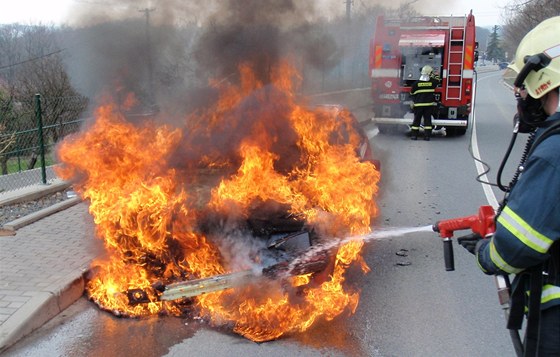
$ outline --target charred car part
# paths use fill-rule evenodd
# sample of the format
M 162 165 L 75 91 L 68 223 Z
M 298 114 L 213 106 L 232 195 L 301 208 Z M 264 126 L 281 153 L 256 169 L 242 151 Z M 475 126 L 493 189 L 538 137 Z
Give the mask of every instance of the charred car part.
M 250 269 L 203 278 L 175 282 L 166 285 L 160 282 L 152 285 L 151 289 L 131 289 L 126 292 L 129 304 L 133 305 L 154 302 L 149 296 L 154 296 L 161 301 L 167 301 L 191 298 L 204 294 L 228 289 L 247 284 L 258 283 L 259 279 L 281 280 L 293 276 L 311 274 L 318 274 L 318 280 L 325 280 L 327 275 L 331 273 L 327 268 L 334 266 L 334 256 L 327 250 L 312 250 L 311 248 L 320 244 L 320 238 L 311 227 L 307 227 L 305 222 L 286 212 L 286 206 L 270 201 L 266 201 L 254 209 L 251 216 L 240 225 L 246 232 L 264 243 L 265 249 L 259 252 L 259 259 L 274 262 L 259 269 Z M 223 234 L 224 227 L 214 222 L 222 222 L 216 215 L 207 215 L 213 222 L 206 222 L 204 226 L 205 234 L 219 236 Z

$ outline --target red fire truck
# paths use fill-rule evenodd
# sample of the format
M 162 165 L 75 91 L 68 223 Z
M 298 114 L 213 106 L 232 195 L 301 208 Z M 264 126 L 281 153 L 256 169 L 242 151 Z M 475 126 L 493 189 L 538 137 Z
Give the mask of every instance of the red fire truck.
M 441 79 L 441 84 L 436 90 L 437 106 L 434 110 L 433 126 L 445 128 L 447 135 L 464 135 L 468 127 L 473 96 L 474 62 L 478 59 L 477 44 L 475 37 L 475 20 L 472 11 L 467 16 L 431 17 L 412 18 L 406 21 L 386 18 L 382 16 L 377 18 L 374 36 L 370 44 L 370 59 L 369 66 L 372 83 L 371 89 L 374 115 L 372 121 L 376 123 L 382 131 L 393 124 L 412 124 L 412 118 L 404 118 L 410 111 L 410 87 L 420 76 L 421 68 L 426 65 L 430 65 Z

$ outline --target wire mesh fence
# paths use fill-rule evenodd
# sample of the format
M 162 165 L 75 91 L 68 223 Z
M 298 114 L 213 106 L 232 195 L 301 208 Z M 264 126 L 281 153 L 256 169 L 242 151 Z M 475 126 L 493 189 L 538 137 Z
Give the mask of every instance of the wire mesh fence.
M 12 98 L 6 99 L 0 97 L 0 192 L 11 190 L 39 183 L 46 183 L 56 177 L 53 168 L 56 163 L 55 150 L 56 144 L 66 136 L 78 130 L 85 119 L 81 119 L 87 105 L 87 99 L 81 96 L 69 97 L 42 98 L 39 94 L 33 98 L 17 101 Z

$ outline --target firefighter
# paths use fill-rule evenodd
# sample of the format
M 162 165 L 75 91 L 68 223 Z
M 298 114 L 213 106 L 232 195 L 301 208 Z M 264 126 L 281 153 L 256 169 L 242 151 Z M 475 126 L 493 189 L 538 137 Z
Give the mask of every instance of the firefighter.
M 410 93 L 413 100 L 412 108 L 414 113 L 414 117 L 411 129 L 411 140 L 417 140 L 420 124 L 423 117 L 424 121 L 424 140 L 429 141 L 431 136 L 432 128 L 432 117 L 435 105 L 435 90 L 439 82 L 439 78 L 433 74 L 432 66 L 426 65 L 421 70 L 421 76 L 413 85 Z
M 487 274 L 515 274 L 510 302 L 509 329 L 520 330 L 525 315 L 527 324 L 523 346 L 524 356 L 560 356 L 560 99 L 560 38 L 557 34 L 560 27 L 560 15 L 543 21 L 526 35 L 518 46 L 514 62 L 509 67 L 518 73 L 516 83 L 521 87 L 515 89 L 526 95 L 518 100 L 518 114 L 523 122 L 536 128 L 536 138 L 530 149 L 519 178 L 511 189 L 498 214 L 495 233 L 487 240 L 475 235 L 469 239 L 461 240 L 460 244 L 475 255 L 480 268 Z

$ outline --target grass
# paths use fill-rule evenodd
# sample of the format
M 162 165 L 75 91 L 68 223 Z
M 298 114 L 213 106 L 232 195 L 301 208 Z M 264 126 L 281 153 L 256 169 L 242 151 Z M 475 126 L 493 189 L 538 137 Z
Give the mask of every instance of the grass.
M 18 159 L 17 157 L 13 157 L 8 160 L 8 174 L 15 173 L 27 170 L 27 167 L 31 157 L 21 157 Z M 49 153 L 45 155 L 45 166 L 49 166 L 55 164 L 56 160 L 52 154 Z M 34 168 L 39 168 L 41 165 L 40 158 L 38 158 Z

